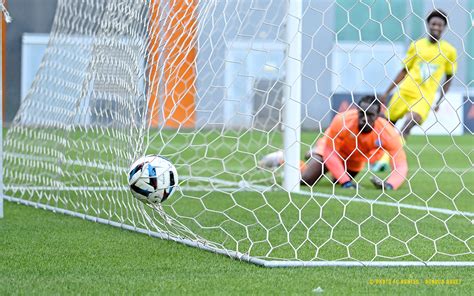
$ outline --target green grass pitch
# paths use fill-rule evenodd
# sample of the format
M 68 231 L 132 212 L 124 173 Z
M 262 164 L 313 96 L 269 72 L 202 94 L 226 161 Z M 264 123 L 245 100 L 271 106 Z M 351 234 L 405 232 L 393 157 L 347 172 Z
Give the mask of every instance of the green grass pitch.
M 388 206 L 383 202 L 473 213 L 474 177 L 472 167 L 473 145 L 472 136 L 454 137 L 413 137 L 409 138 L 407 151 L 410 169 L 410 185 L 406 184 L 398 191 L 386 195 L 372 188 L 364 171 L 357 178 L 362 187 L 359 197 L 338 188 L 334 191 L 329 180 L 324 180 L 313 189 L 317 194 L 311 198 L 303 194 L 290 196 L 280 191 L 251 192 L 230 191 L 217 183 L 202 184 L 191 179 L 182 183 L 182 193 L 163 205 L 165 212 L 201 237 L 215 242 L 220 246 L 261 257 L 309 260 L 334 260 L 343 258 L 361 260 L 455 260 L 474 261 L 472 250 L 474 246 L 472 217 Z M 13 204 L 7 203 L 5 209 L 6 218 L 0 221 L 0 263 L 0 294 L 23 293 L 58 294 L 71 293 L 168 293 L 177 292 L 209 294 L 230 293 L 309 294 L 319 286 L 328 294 L 386 292 L 401 294 L 418 292 L 465 293 L 472 289 L 471 268 L 316 268 L 266 269 L 177 244 L 106 226 Z M 237 182 L 243 178 L 254 181 L 259 186 L 268 186 L 282 178 L 279 171 L 272 173 L 252 169 L 255 158 L 281 145 L 281 136 L 277 134 L 271 138 L 254 133 L 241 135 L 225 134 L 223 138 L 214 132 L 195 134 L 182 133 L 178 136 L 171 133 L 150 139 L 148 151 L 168 156 L 176 163 L 180 174 L 202 175 L 214 180 Z M 113 220 L 124 218 L 125 223 L 138 218 L 124 210 L 131 205 L 128 192 L 63 192 L 58 201 L 61 207 Z M 103 171 L 70 166 L 64 181 L 77 180 L 73 185 L 101 183 L 92 176 L 110 177 Z M 416 285 L 394 284 L 370 284 L 382 279 L 389 280 L 419 279 Z M 331 193 L 370 201 L 362 202 L 326 198 L 322 195 Z M 428 284 L 424 280 L 460 279 L 458 285 Z M 314 133 L 302 133 L 303 151 L 314 141 Z M 101 153 L 104 162 L 115 161 L 106 153 Z M 5 192 L 25 199 L 28 193 Z M 117 202 L 111 201 L 112 194 L 118 194 Z M 48 197 L 31 195 L 32 200 Z M 114 184 L 124 184 L 121 176 Z M 72 150 L 70 159 L 80 152 Z M 211 190 L 202 189 L 202 185 L 215 188 Z M 78 207 L 80 199 L 85 206 Z M 369 204 L 375 200 L 382 203 Z
M 313 289 L 321 287 L 326 295 L 368 294 L 383 293 L 403 295 L 421 294 L 450 295 L 468 295 L 472 290 L 474 283 L 472 275 L 474 268 L 396 268 L 342 267 L 267 269 L 175 243 L 152 238 L 139 234 L 66 216 L 6 202 L 5 212 L 7 217 L 0 221 L 0 295 L 21 294 L 135 294 L 157 294 L 161 295 L 180 294 L 259 294 L 314 295 Z M 421 282 L 417 285 L 375 285 L 369 283 L 378 279 L 393 280 L 413 279 Z M 460 279 L 459 285 L 439 285 L 425 284 L 424 280 L 437 280 Z

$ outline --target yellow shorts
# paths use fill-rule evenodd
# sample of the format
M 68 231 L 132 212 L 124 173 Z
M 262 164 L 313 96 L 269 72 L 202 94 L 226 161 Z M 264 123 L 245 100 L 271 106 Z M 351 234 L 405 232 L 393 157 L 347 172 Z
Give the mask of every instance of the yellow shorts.
M 423 97 L 416 98 L 415 96 L 400 92 L 397 91 L 392 97 L 386 112 L 386 116 L 389 120 L 393 122 L 397 121 L 403 117 L 406 113 L 411 112 L 418 113 L 421 117 L 423 122 L 426 120 L 429 114 L 433 100 L 430 100 Z

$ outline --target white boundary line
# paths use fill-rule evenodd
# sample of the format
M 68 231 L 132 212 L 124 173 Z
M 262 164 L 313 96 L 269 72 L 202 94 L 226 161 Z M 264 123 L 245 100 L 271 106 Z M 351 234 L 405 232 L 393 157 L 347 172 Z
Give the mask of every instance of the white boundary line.
M 474 217 L 474 213 L 470 212 L 457 211 L 441 208 L 437 208 L 425 206 L 426 207 L 394 202 L 377 201 L 379 200 L 354 197 L 350 197 L 323 193 L 307 191 L 299 190 L 301 191 L 295 192 L 295 193 L 307 196 L 315 196 L 324 198 L 329 199 L 333 199 L 353 202 L 364 203 L 388 206 L 390 207 L 403 208 L 422 211 L 435 212 L 450 215 L 460 215 L 465 216 Z M 269 191 L 272 189 L 270 187 L 254 185 L 250 185 L 260 191 Z
M 427 212 L 439 213 L 443 214 L 470 217 L 474 217 L 474 213 L 472 212 L 450 210 L 443 208 L 438 208 L 426 206 L 420 206 L 396 202 L 391 202 L 381 201 L 374 199 L 361 198 L 356 196 L 352 197 L 300 190 L 296 194 L 312 197 L 319 197 L 327 199 L 333 199 L 351 202 L 364 203 L 372 205 L 381 205 L 400 209 L 402 208 Z M 127 191 L 129 190 L 127 186 L 117 187 L 94 187 L 80 186 L 57 188 L 45 186 L 28 187 L 12 186 L 6 186 L 4 190 L 22 191 L 20 192 L 37 190 L 64 191 Z M 235 186 L 230 188 L 219 188 L 217 189 L 226 192 L 247 191 L 253 191 L 266 192 L 273 191 L 271 187 L 259 185 L 250 185 L 243 187 L 237 182 L 230 181 L 212 178 L 183 176 L 185 180 L 206 181 L 217 184 L 229 186 Z M 181 187 L 181 190 L 192 191 L 204 191 L 209 189 L 209 187 L 199 186 L 184 187 Z
M 372 199 L 368 199 L 356 197 L 349 197 L 319 193 L 314 193 L 303 191 L 297 193 L 309 196 L 314 195 L 320 197 L 329 199 L 334 198 L 338 200 L 351 201 L 351 202 L 366 203 L 373 205 L 373 204 L 399 208 L 404 208 L 414 210 L 418 210 L 423 211 L 440 213 L 450 215 L 460 215 L 465 216 L 474 217 L 474 213 L 470 212 L 458 211 L 451 210 L 443 208 L 438 208 L 426 206 L 426 207 L 407 204 L 401 203 L 380 201 Z
M 440 213 L 450 215 L 459 215 L 463 216 L 474 217 L 474 213 L 470 212 L 449 210 L 449 209 L 424 206 L 420 206 L 402 203 L 392 202 L 379 201 L 374 199 L 370 199 L 357 197 L 352 197 L 328 194 L 323 193 L 300 190 L 300 191 L 294 193 L 309 196 L 315 196 L 328 199 L 333 199 L 353 202 L 381 205 L 392 207 L 432 212 Z M 239 183 L 235 182 L 226 181 L 218 179 L 202 178 L 193 178 L 193 180 L 199 180 L 203 179 L 214 182 L 218 184 L 239 186 Z M 248 190 L 253 188 L 257 191 L 266 191 L 264 192 L 272 191 L 272 187 L 257 185 L 249 185 Z M 190 188 L 182 188 L 191 191 L 193 190 L 198 191 L 205 190 L 205 188 L 199 187 L 194 187 Z M 219 190 L 226 191 L 236 191 L 236 188 L 219 188 Z
M 22 192 L 31 191 L 58 191 L 56 192 L 65 191 L 120 191 L 127 191 L 129 190 L 128 186 L 115 187 L 99 186 L 74 186 L 62 187 L 40 186 L 8 186 L 8 185 L 4 187 L 5 191 L 18 191 Z
M 95 161 L 73 160 L 71 159 L 59 160 L 56 158 L 44 156 L 39 158 L 32 155 L 17 153 L 5 152 L 4 155 L 9 156 L 18 157 L 31 160 L 40 160 L 52 162 L 62 162 L 68 165 L 74 165 L 101 169 L 118 170 L 126 171 L 130 168 L 114 165 L 109 164 L 111 163 L 106 163 Z M 420 168 L 415 168 L 411 167 L 413 168 L 409 168 L 409 172 L 426 173 L 430 173 L 453 174 L 458 175 L 469 174 L 474 173 L 474 168 L 472 167 L 461 168 L 457 167 L 453 167 L 427 168 L 428 169 Z
M 193 241 L 189 239 L 172 236 L 168 233 L 152 231 L 148 229 L 141 228 L 127 224 L 122 223 L 75 212 L 68 210 L 37 203 L 8 196 L 4 196 L 4 200 L 51 211 L 80 218 L 94 222 L 109 225 L 123 229 L 145 234 L 154 237 L 174 241 L 188 246 L 193 247 L 230 257 L 237 260 L 244 261 L 265 267 L 321 267 L 325 266 L 340 267 L 431 267 L 440 266 L 447 267 L 474 266 L 474 261 L 432 261 L 428 262 L 416 261 L 308 261 L 291 261 L 265 260 L 257 257 L 253 257 L 239 252 L 221 249 L 211 245 L 206 244 L 205 242 Z
M 59 164 L 74 165 L 95 168 L 113 170 L 121 170 L 126 171 L 129 169 L 124 167 L 113 165 L 109 163 L 105 163 L 93 161 L 76 160 L 68 159 L 56 159 L 58 158 L 43 156 L 45 157 L 36 157 L 33 155 L 18 153 L 5 152 L 3 156 L 9 156 L 21 158 L 31 160 L 52 162 L 56 162 Z

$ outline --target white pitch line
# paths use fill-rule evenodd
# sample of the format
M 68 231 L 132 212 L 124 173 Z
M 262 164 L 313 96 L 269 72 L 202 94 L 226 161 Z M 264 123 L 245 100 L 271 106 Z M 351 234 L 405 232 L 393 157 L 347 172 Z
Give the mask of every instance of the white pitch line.
M 323 193 L 306 191 L 301 190 L 295 193 L 307 196 L 315 196 L 324 198 L 328 199 L 332 199 L 363 203 L 382 205 L 392 207 L 401 208 L 405 208 L 415 210 L 434 212 L 450 215 L 460 215 L 465 216 L 474 217 L 474 213 L 471 212 L 457 211 L 441 208 L 437 208 L 425 206 L 418 206 L 409 204 L 401 203 L 380 201 L 372 199 L 361 198 L 355 197 L 350 197 Z M 258 191 L 272 191 L 272 187 L 264 186 L 260 185 L 247 184 L 248 186 L 241 189 L 250 188 L 248 189 L 254 188 Z M 221 183 L 221 180 L 217 179 L 206 179 L 211 180 L 221 184 L 228 185 L 234 183 L 233 185 L 239 186 L 239 183 L 235 182 L 225 181 L 225 183 Z M 229 188 L 217 188 L 220 190 L 225 191 L 227 190 L 232 191 L 236 191 L 236 189 Z M 201 189 L 194 187 L 187 190 L 192 192 L 192 189 Z
M 409 172 L 414 173 L 424 173 L 422 172 L 432 173 L 439 174 L 437 173 L 446 174 L 454 174 L 458 175 L 461 174 L 474 173 L 474 169 L 472 168 L 448 168 L 442 167 L 442 168 L 416 169 L 413 168 L 409 170 Z
M 426 207 L 408 204 L 391 202 L 380 201 L 371 199 L 360 198 L 356 197 L 350 197 L 334 195 L 327 194 L 321 193 L 314 193 L 303 191 L 298 192 L 298 193 L 309 196 L 315 195 L 316 196 L 328 199 L 334 198 L 338 200 L 351 201 L 351 202 L 366 203 L 373 205 L 374 204 L 388 206 L 390 207 L 403 208 L 415 210 L 434 212 L 450 215 L 458 215 L 465 216 L 474 217 L 474 213 L 471 212 L 457 211 L 441 208 L 437 208 L 425 206 Z
M 40 186 L 7 186 L 3 186 L 5 191 L 11 190 L 12 191 L 18 191 L 22 192 L 27 191 L 128 191 L 130 187 L 126 186 L 117 187 L 97 186 L 74 186 L 62 187 Z
M 411 167 L 413 168 L 409 168 L 409 172 L 426 173 L 433 173 L 437 174 L 441 172 L 441 174 L 457 174 L 455 175 L 474 173 L 474 167 L 468 167 L 462 168 L 456 167 L 422 168 L 415 168 Z M 91 161 L 79 160 L 65 159 L 62 163 L 69 165 L 73 165 L 80 166 L 103 169 L 128 171 L 128 167 L 123 167 L 101 162 L 95 160 Z M 48 157 L 43 156 L 38 158 L 32 155 L 23 154 L 19 153 L 15 153 L 5 152 L 4 154 L 16 157 L 20 157 L 25 159 L 36 160 L 41 160 L 49 162 L 58 162 L 58 158 Z M 198 176 L 193 178 L 199 178 Z
M 382 201 L 371 199 L 344 196 L 299 190 L 296 194 L 313 197 L 314 196 L 329 199 L 333 199 L 352 202 L 380 205 L 391 207 L 422 211 L 439 213 L 448 215 L 452 215 L 474 217 L 474 213 L 470 212 L 450 210 L 449 209 L 424 206 L 420 206 L 402 203 Z M 116 187 L 102 187 L 104 186 L 94 187 L 80 186 L 56 188 L 45 186 L 28 187 L 12 186 L 6 186 L 4 190 L 28 191 L 26 190 L 61 191 L 127 191 L 130 189 L 126 186 Z M 240 183 L 225 180 L 201 177 L 191 178 L 188 176 L 182 176 L 185 180 L 208 181 L 212 183 L 223 185 L 231 185 L 236 187 L 215 188 L 218 190 L 226 192 L 247 191 L 249 190 L 262 192 L 263 191 L 273 191 L 272 187 L 257 185 L 248 184 L 247 182 L 243 188 Z M 179 188 L 182 191 L 204 191 L 209 190 L 209 186 L 183 186 Z
M 57 162 L 59 166 L 61 164 L 81 166 L 93 168 L 105 169 L 112 170 L 121 170 L 125 172 L 129 168 L 113 165 L 109 163 L 104 163 L 97 161 L 93 161 L 77 160 L 67 159 L 61 160 L 56 158 L 50 157 L 36 157 L 32 155 L 23 154 L 19 153 L 13 153 L 5 152 L 4 155 L 9 156 L 17 157 L 30 160 L 42 161 L 51 162 Z

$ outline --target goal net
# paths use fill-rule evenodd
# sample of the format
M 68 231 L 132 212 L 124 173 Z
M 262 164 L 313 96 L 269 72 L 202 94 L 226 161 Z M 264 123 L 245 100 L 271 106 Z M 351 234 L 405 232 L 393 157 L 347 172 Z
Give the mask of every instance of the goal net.
M 474 70 L 473 58 L 472 5 L 465 1 L 458 1 L 240 0 L 116 0 L 59 0 L 49 44 L 35 79 L 8 132 L 4 144 L 4 181 L 5 199 L 176 241 L 266 266 L 353 265 L 474 265 L 473 103 L 471 88 Z M 375 173 L 365 166 L 355 177 L 356 190 L 343 189 L 328 172 L 313 186 L 300 185 L 300 159 L 321 140 L 333 117 L 355 107 L 359 97 L 384 93 L 401 69 L 410 43 L 427 35 L 426 15 L 435 8 L 442 8 L 450 18 L 443 37 L 456 48 L 458 69 L 439 111 L 432 111 L 421 127 L 415 127 L 404 145 L 409 170 L 402 186 L 396 190 L 376 189 L 369 180 L 375 175 L 385 181 L 390 172 Z M 127 185 L 127 170 L 133 161 L 147 154 L 163 155 L 176 166 L 180 178 L 178 192 L 159 206 L 145 205 L 132 197 Z M 284 162 L 271 169 L 259 167 L 259 160 L 267 154 L 283 150 Z

